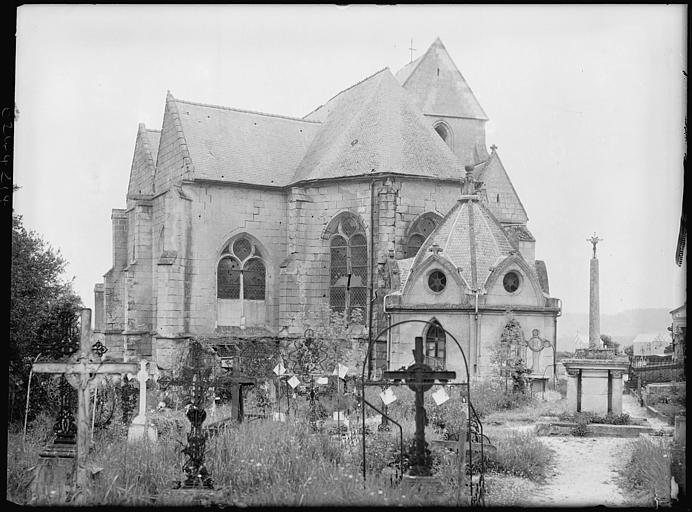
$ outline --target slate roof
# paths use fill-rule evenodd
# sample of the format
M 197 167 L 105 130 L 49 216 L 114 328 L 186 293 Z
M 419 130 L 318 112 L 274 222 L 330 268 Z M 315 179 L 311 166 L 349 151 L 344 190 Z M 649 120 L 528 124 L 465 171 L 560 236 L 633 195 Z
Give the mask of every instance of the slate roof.
M 460 273 L 472 288 L 483 286 L 494 266 L 517 250 L 503 230 L 500 224 L 487 207 L 478 200 L 460 199 L 430 235 L 415 257 L 413 268 L 417 267 L 433 254 L 429 248 L 435 244 L 442 248 L 440 256 L 446 258 L 456 267 L 461 269 Z
M 452 179 L 460 179 L 463 174 L 463 167 L 398 83 L 387 67 L 337 95 L 328 102 L 306 116 L 306 120 L 321 121 L 322 125 L 297 169 L 292 182 L 348 176 L 368 175 L 372 173 L 391 173 Z
M 146 136 L 148 140 L 150 152 L 151 152 L 154 164 L 156 163 L 161 134 L 161 131 L 159 130 L 146 129 Z
M 183 133 L 194 168 L 194 178 L 274 186 L 282 186 L 288 184 L 321 124 L 312 121 L 192 102 L 173 98 L 178 110 Z
M 407 65 L 397 73 L 397 78 L 401 84 L 410 94 L 420 109 L 427 114 L 437 114 L 484 120 L 488 118 L 466 81 L 454 63 L 441 40 L 437 38 L 424 54 L 413 62 Z

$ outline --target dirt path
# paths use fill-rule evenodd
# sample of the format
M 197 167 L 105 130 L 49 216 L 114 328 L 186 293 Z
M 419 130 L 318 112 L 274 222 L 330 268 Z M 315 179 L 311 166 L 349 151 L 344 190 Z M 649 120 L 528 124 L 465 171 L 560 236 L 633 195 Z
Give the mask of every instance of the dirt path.
M 621 506 L 626 504 L 627 499 L 621 492 L 616 480 L 616 469 L 627 463 L 630 451 L 629 446 L 633 439 L 619 438 L 544 437 L 540 439 L 557 452 L 556 465 L 546 484 L 537 489 L 531 500 L 531 504 L 537 506 L 553 505 L 562 506 Z
M 560 506 L 625 506 L 633 504 L 632 498 L 623 494 L 617 482 L 618 475 L 617 469 L 623 467 L 629 460 L 633 438 L 588 437 L 584 438 L 565 436 L 558 437 L 542 437 L 541 440 L 556 451 L 556 465 L 546 484 L 537 488 L 530 498 L 530 505 L 539 506 L 553 505 Z M 644 407 L 640 407 L 632 395 L 623 395 L 623 412 L 633 417 L 646 418 L 649 425 L 657 429 L 665 426 L 665 422 L 649 415 Z

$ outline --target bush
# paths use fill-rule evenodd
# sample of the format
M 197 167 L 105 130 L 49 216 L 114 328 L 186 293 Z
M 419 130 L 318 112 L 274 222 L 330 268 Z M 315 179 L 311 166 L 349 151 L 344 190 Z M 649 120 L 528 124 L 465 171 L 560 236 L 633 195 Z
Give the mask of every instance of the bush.
M 510 390 L 505 390 L 505 383 L 498 379 L 487 379 L 474 382 L 471 385 L 471 394 L 473 406 L 480 417 L 484 417 L 495 411 L 517 408 L 529 404 L 533 401 L 529 394 L 520 392 L 514 392 Z
M 548 469 L 553 463 L 555 454 L 553 450 L 542 442 L 533 432 L 510 431 L 510 432 L 493 437 L 493 443 L 497 448 L 496 452 L 488 452 L 487 461 L 487 468 L 496 471 L 534 480 L 539 482 L 544 480 Z
M 632 450 L 630 460 L 619 471 L 629 489 L 645 496 L 652 506 L 657 500 L 666 503 L 670 501 L 670 485 L 671 473 L 670 469 L 671 451 L 667 440 L 656 440 L 640 437 L 630 444 Z

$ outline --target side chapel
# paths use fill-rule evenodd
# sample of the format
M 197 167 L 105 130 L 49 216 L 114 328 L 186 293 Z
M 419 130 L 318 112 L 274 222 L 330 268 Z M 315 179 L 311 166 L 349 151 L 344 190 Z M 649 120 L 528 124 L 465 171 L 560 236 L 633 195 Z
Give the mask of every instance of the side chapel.
M 345 89 L 301 119 L 181 100 L 168 92 L 160 131 L 139 124 L 124 209 L 112 209 L 113 265 L 95 287 L 95 331 L 114 356 L 153 358 L 162 369 L 171 368 L 177 350 L 196 335 L 224 340 L 303 334 L 305 314 L 328 307 L 349 317 L 373 318 L 373 335 L 390 325 L 411 318 L 433 323 L 408 323 L 395 328 L 375 350 L 378 369 L 409 365 L 415 336 L 424 337 L 427 358 L 437 367 L 457 371 L 460 381 L 466 378 L 459 350 L 444 330 L 453 334 L 466 354 L 472 379 L 489 374 L 491 347 L 501 339 L 537 373 L 544 374 L 553 363 L 560 300 L 550 297 L 546 264 L 535 258 L 535 239 L 527 227 L 528 217 L 494 146 L 486 150 L 485 127 L 488 118 L 439 38 L 425 52 L 394 75 L 386 68 Z

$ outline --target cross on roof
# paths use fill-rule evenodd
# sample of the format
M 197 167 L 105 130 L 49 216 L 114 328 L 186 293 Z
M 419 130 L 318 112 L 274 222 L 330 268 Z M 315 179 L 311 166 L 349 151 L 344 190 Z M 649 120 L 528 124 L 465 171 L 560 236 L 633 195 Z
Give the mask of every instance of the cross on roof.
M 498 147 L 494 144 L 493 143 L 490 147 L 491 151 L 495 151 L 497 148 Z
M 411 37 L 411 45 L 409 49 L 411 52 L 410 60 L 412 63 L 413 59 L 413 52 L 417 50 L 418 49 L 413 48 L 413 40 Z

